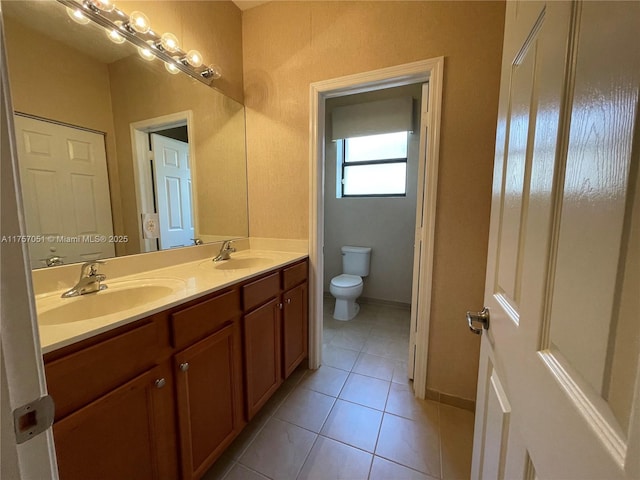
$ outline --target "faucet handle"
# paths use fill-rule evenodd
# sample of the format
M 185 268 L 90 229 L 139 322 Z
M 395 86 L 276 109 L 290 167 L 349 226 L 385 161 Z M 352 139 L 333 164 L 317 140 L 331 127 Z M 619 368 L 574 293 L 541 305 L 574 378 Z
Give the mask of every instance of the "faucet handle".
M 94 260 L 92 261 L 86 262 L 82 264 L 81 271 L 81 277 L 84 276 L 88 275 L 92 276 L 97 274 L 97 269 L 98 265 L 102 264 L 106 264 L 106 262 L 99 260 Z

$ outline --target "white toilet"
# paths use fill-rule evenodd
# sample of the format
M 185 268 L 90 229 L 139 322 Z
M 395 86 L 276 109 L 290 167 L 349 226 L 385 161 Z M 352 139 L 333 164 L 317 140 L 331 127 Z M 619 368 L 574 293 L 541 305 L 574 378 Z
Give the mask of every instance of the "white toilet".
M 359 313 L 359 306 L 355 300 L 362 294 L 363 288 L 363 277 L 368 275 L 369 271 L 371 248 L 367 247 L 347 246 L 342 246 L 342 261 L 343 273 L 333 278 L 330 283 L 330 292 L 336 299 L 333 319 L 345 321 L 353 319 Z

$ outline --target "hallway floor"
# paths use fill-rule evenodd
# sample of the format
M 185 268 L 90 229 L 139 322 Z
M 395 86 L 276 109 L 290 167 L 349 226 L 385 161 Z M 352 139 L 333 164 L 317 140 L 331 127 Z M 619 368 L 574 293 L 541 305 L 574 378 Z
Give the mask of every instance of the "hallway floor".
M 326 299 L 323 338 L 323 366 L 316 371 L 299 368 L 282 386 L 205 476 L 203 480 L 305 479 L 392 480 L 469 479 L 474 417 L 472 412 L 431 401 L 415 399 L 406 375 L 406 365 L 409 335 L 409 310 L 364 303 L 358 316 L 348 323 L 332 319 L 332 302 Z

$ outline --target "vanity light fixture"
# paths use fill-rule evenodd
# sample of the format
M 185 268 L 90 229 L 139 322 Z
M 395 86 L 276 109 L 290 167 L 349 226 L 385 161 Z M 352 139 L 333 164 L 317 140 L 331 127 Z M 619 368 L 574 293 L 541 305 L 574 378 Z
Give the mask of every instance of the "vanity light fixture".
M 126 39 L 122 36 L 118 30 L 114 29 L 109 29 L 111 30 L 107 30 L 107 35 L 110 40 L 117 44 L 121 44 L 125 42 Z
M 156 46 L 163 49 L 168 52 L 174 53 L 179 50 L 179 43 L 177 37 L 173 34 L 169 32 L 165 32 L 160 38 L 160 42 Z
M 219 66 L 214 64 L 213 64 L 209 66 L 205 68 L 205 69 L 201 74 L 202 76 L 206 78 L 210 78 L 214 80 L 221 78 L 222 74 Z
M 156 57 L 154 53 L 152 52 L 151 47 L 138 47 L 138 51 L 140 56 L 144 59 L 148 61 L 153 61 Z
M 129 21 L 124 24 L 125 28 L 128 30 L 130 29 L 136 32 L 144 34 L 150 32 L 150 23 L 148 17 L 143 13 L 139 11 L 133 11 L 129 16 Z
M 105 28 L 110 39 L 116 43 L 123 43 L 125 39 L 136 45 L 141 56 L 147 60 L 158 58 L 165 62 L 165 67 L 169 73 L 183 72 L 209 86 L 212 81 L 221 78 L 221 72 L 219 67 L 213 64 L 203 67 L 204 60 L 200 52 L 196 50 L 183 51 L 180 47 L 177 37 L 169 32 L 160 35 L 154 32 L 151 28 L 149 20 L 143 12 L 137 11 L 128 14 L 116 7 L 112 0 L 56 0 L 67 8 L 67 13 L 78 23 L 87 24 L 91 20 Z
M 197 68 L 198 67 L 202 66 L 203 62 L 202 55 L 196 50 L 190 50 L 186 55 L 182 61 L 187 64 Z
M 167 71 L 172 74 L 176 74 L 180 72 L 179 68 L 174 63 L 166 62 L 164 66 Z
M 85 25 L 89 23 L 90 19 L 86 16 L 84 14 L 80 8 L 67 7 L 66 9 L 67 13 L 71 19 L 80 24 Z
M 96 9 L 100 11 L 109 12 L 113 11 L 115 7 L 114 3 L 110 0 L 87 0 L 87 4 L 89 8 Z

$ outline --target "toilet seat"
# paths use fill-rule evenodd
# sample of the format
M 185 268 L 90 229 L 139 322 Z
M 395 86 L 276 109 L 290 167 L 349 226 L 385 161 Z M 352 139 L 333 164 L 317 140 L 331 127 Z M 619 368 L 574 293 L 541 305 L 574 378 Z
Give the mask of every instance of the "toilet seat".
M 363 280 L 360 276 L 347 274 L 342 274 L 332 278 L 331 282 L 330 282 L 333 286 L 341 288 L 349 288 L 358 287 L 363 284 Z

